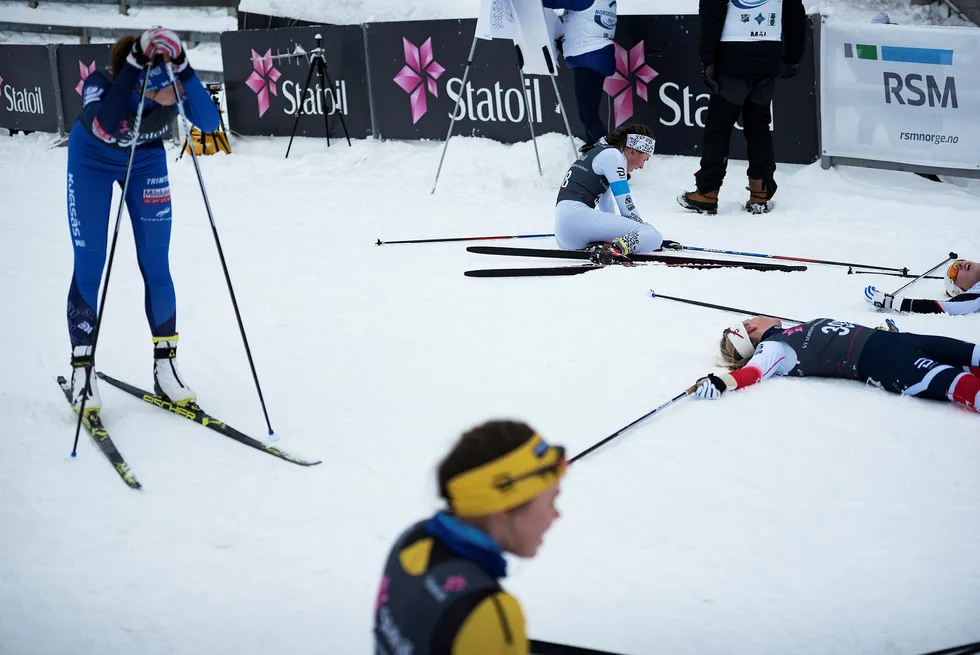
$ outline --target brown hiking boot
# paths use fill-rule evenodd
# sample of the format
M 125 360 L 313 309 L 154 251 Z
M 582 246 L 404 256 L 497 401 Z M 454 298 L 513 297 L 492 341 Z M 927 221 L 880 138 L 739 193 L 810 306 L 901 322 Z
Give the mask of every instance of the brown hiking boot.
M 719 189 L 702 193 L 699 189 L 691 192 L 687 192 L 677 197 L 678 203 L 683 207 L 700 213 L 713 214 L 717 213 Z
M 772 197 L 775 192 L 775 183 L 770 189 L 763 180 L 749 178 L 749 184 L 746 188 L 750 193 L 750 197 L 745 206 L 746 211 L 755 214 L 761 214 L 768 213 L 770 209 L 768 202 Z

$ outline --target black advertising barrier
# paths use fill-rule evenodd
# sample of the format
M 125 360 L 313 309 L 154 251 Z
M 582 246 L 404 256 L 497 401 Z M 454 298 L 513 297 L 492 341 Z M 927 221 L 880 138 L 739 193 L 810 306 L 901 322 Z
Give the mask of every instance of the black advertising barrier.
M 362 28 L 358 26 L 321 26 L 224 32 L 221 36 L 223 68 L 230 129 L 241 134 L 268 136 L 290 136 L 296 114 L 302 105 L 304 114 L 299 120 L 297 136 L 325 137 L 323 113 L 328 113 L 329 137 L 343 137 L 343 129 L 338 112 L 342 114 L 351 138 L 362 138 L 372 133 L 369 95 Z M 269 56 L 292 54 L 298 45 L 307 53 L 316 47 L 315 34 L 322 34 L 327 72 L 333 84 L 328 96 L 322 92 L 315 68 L 306 98 L 300 98 L 310 66 L 310 59 L 304 55 L 280 59 L 262 59 Z
M 657 152 L 664 154 L 699 156 L 702 150 L 703 131 L 709 96 L 701 76 L 698 49 L 700 22 L 697 15 L 674 16 L 623 16 L 617 23 L 616 47 L 617 55 L 616 73 L 606 80 L 605 88 L 613 103 L 613 125 L 639 121 L 651 125 L 657 137 Z M 777 162 L 808 164 L 818 159 L 817 119 L 813 27 L 810 20 L 807 30 L 806 50 L 797 78 L 778 81 L 773 104 L 773 134 Z M 746 159 L 745 141 L 738 128 L 732 138 L 731 158 Z
M 82 110 L 82 90 L 85 79 L 91 74 L 98 71 L 108 74 L 111 67 L 110 58 L 112 44 L 91 44 L 87 45 L 59 45 L 57 49 L 57 66 L 66 133 L 70 132 L 72 126 Z
M 29 131 L 58 132 L 58 114 L 51 69 L 51 62 L 48 47 L 41 45 L 0 45 L 0 127 Z
M 292 53 L 298 38 L 305 50 L 313 47 L 312 34 L 323 32 L 331 77 L 347 81 L 347 121 L 353 137 L 370 133 L 368 102 L 373 107 L 377 137 L 397 139 L 445 139 L 456 100 L 461 98 L 454 134 L 486 137 L 508 143 L 526 141 L 530 136 L 525 108 L 529 106 L 536 134 L 565 131 L 550 79 L 528 74 L 522 90 L 515 50 L 511 41 L 478 41 L 466 89 L 462 88 L 462 76 L 473 38 L 476 19 L 374 23 L 363 26 L 329 26 L 223 33 L 222 46 L 231 125 L 240 134 L 289 135 L 296 99 L 309 65 L 306 59 L 275 60 L 270 69 L 248 60 L 253 55 Z M 632 122 L 645 122 L 655 130 L 660 154 L 698 156 L 702 150 L 703 128 L 709 97 L 701 77 L 698 55 L 699 21 L 696 15 L 659 16 L 621 16 L 617 28 L 617 71 L 605 81 L 609 127 Z M 813 27 L 810 21 L 804 58 L 797 78 L 779 81 L 773 105 L 774 142 L 777 162 L 809 164 L 818 158 Z M 585 137 L 575 109 L 574 88 L 569 69 L 560 61 L 557 83 L 575 136 Z M 323 136 L 322 122 L 311 116 L 300 119 L 299 134 Z M 745 141 L 738 129 L 732 139 L 731 157 L 745 159 Z M 370 97 L 361 85 L 366 76 L 361 30 L 366 30 L 367 58 L 371 73 Z M 339 135 L 337 121 L 331 118 L 330 136 Z
M 445 139 L 457 97 L 461 99 L 453 134 L 484 137 L 508 143 L 530 140 L 530 135 L 525 107 L 529 106 L 536 134 L 565 131 L 551 82 L 546 76 L 526 75 L 522 90 L 515 45 L 505 40 L 478 40 L 466 88 L 462 88 L 462 77 L 473 38 L 476 19 L 373 23 L 365 26 L 376 124 L 381 138 L 406 139 Z M 567 108 L 575 102 L 567 83 L 562 95 Z M 574 131 L 581 130 L 577 118 L 570 120 Z M 571 75 L 563 68 L 559 78 Z
M 473 37 L 475 19 L 368 24 L 366 28 L 374 110 L 379 137 L 401 139 L 444 139 L 457 96 L 463 98 L 457 113 L 456 134 L 486 137 L 509 143 L 527 140 L 530 136 L 521 100 L 520 82 L 513 45 L 507 41 L 478 41 L 466 90 L 461 88 L 461 79 Z M 611 108 L 610 128 L 630 122 L 645 122 L 655 130 L 659 154 L 698 156 L 702 150 L 703 128 L 709 96 L 701 78 L 698 54 L 699 18 L 693 15 L 665 16 L 621 16 L 617 26 L 617 71 L 606 80 L 607 106 Z M 818 158 L 813 38 L 811 25 L 804 59 L 797 78 L 779 82 L 774 103 L 774 137 L 777 162 L 811 163 Z M 565 131 L 549 79 L 541 76 L 526 76 L 525 95 L 531 108 L 536 133 Z M 574 88 L 569 71 L 562 62 L 558 70 L 558 85 L 574 134 L 585 137 L 575 109 Z M 732 157 L 745 159 L 745 141 L 738 132 L 733 136 Z

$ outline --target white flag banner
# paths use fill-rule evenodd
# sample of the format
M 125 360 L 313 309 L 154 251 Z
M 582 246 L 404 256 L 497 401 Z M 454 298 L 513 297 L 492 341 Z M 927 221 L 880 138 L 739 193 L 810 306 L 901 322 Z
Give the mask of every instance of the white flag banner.
M 511 0 L 482 0 L 480 12 L 478 16 L 476 31 L 476 36 L 481 39 L 489 40 L 494 39 L 507 39 L 514 40 L 518 38 L 519 29 L 517 22 L 517 16 Z
M 822 152 L 826 156 L 845 157 L 975 171 L 980 170 L 980 31 L 974 28 L 848 23 L 824 20 L 821 27 L 820 79 Z
M 484 40 L 499 39 L 508 39 L 520 46 L 524 61 L 524 73 L 534 75 L 549 75 L 548 62 L 545 58 L 545 47 L 550 56 L 553 69 L 557 74 L 557 54 L 555 50 L 554 40 L 560 31 L 560 24 L 554 11 L 545 9 L 541 0 L 482 0 L 480 12 L 477 20 L 476 37 Z

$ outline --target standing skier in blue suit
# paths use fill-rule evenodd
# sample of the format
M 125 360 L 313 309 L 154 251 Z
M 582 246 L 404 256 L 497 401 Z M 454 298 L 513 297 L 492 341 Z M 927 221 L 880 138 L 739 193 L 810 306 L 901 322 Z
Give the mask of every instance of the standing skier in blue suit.
M 219 128 L 219 117 L 215 105 L 188 62 L 177 34 L 157 26 L 138 37 L 122 37 L 113 45 L 111 77 L 96 71 L 87 78 L 82 91 L 83 110 L 69 136 L 67 175 L 67 204 L 70 234 L 74 251 L 74 271 L 67 300 L 67 315 L 72 354 L 72 402 L 78 409 L 85 384 L 89 381 L 85 409 L 100 410 L 101 402 L 92 369 L 98 295 L 106 258 L 109 217 L 114 184 L 123 187 L 133 138 L 137 141 L 125 200 L 133 228 L 139 265 L 145 286 L 145 309 L 153 339 L 154 380 L 156 392 L 179 404 L 195 400 L 195 393 L 184 383 L 176 364 L 176 300 L 168 261 L 172 211 L 164 139 L 170 135 L 171 125 L 177 115 L 176 96 L 164 61 L 171 62 L 189 119 L 205 133 Z M 134 130 L 143 85 L 147 85 L 138 136 Z

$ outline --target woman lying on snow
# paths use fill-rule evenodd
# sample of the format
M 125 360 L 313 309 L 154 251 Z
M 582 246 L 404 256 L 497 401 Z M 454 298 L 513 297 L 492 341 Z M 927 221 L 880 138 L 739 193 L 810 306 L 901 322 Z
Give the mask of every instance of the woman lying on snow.
M 903 299 L 898 303 L 893 295 L 884 293 L 871 286 L 866 287 L 864 292 L 866 300 L 877 308 L 897 312 L 960 315 L 980 312 L 980 263 L 967 260 L 956 260 L 947 270 L 944 277 L 946 293 L 950 300 L 942 301 L 927 299 Z
M 749 386 L 775 375 L 811 376 L 861 380 L 892 393 L 960 403 L 978 412 L 980 403 L 980 346 L 950 338 L 880 330 L 824 317 L 784 330 L 779 319 L 756 317 L 726 328 L 721 338 L 720 351 L 732 372 L 718 376 L 711 374 L 699 380 L 695 396 L 699 399 L 717 399 L 726 391 Z

